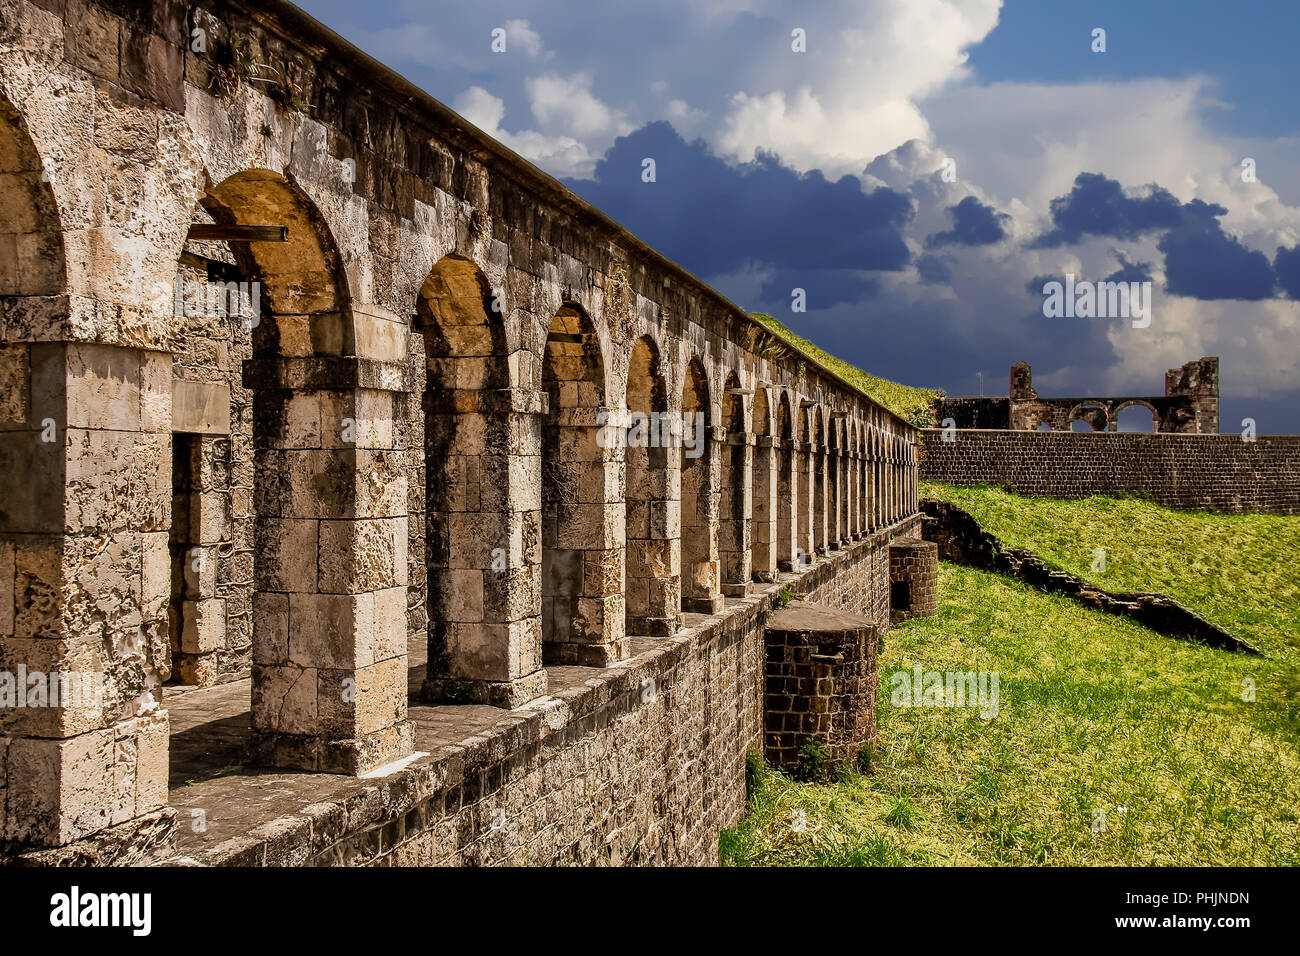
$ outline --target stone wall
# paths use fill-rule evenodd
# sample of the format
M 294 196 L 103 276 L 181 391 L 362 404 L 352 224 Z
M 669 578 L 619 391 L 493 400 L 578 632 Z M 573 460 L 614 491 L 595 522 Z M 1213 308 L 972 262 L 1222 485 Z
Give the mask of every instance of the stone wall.
M 957 430 L 952 441 L 944 441 L 942 429 L 924 431 L 921 478 L 956 484 L 990 484 L 1009 487 L 1022 494 L 1062 498 L 1135 493 L 1172 508 L 1300 514 L 1300 436 L 1259 436 L 1251 443 L 1236 435 L 1198 435 Z
M 890 548 L 890 582 L 891 596 L 890 623 L 899 623 L 908 619 L 933 614 L 937 608 L 938 550 L 934 542 L 912 538 L 903 538 L 895 541 Z
M 506 713 L 470 736 L 442 746 L 382 780 L 338 782 L 327 798 L 297 807 L 236 838 L 199 850 L 183 846 L 169 862 L 208 865 L 716 865 L 720 829 L 738 823 L 745 809 L 745 753 L 763 749 L 765 626 L 772 613 L 772 598 L 783 584 L 859 615 L 877 636 L 888 625 L 878 599 L 881 569 L 887 573 L 889 542 L 918 531 L 920 518 L 914 514 L 750 595 L 730 602 L 721 613 L 697 620 L 671 638 L 634 638 L 631 657 L 609 668 L 550 667 L 550 694 Z M 454 708 L 414 705 L 410 716 L 418 728 L 439 725 Z M 857 675 L 872 689 L 875 670 Z

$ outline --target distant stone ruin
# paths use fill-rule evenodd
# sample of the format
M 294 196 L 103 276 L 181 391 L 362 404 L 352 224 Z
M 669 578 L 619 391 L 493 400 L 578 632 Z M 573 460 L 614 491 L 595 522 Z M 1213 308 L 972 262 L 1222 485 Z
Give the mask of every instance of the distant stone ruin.
M 1011 367 L 1009 395 L 1005 397 L 944 397 L 937 399 L 934 406 L 935 420 L 941 426 L 951 420 L 951 427 L 962 429 L 1071 430 L 1078 421 L 1091 431 L 1118 431 L 1120 413 L 1130 407 L 1141 407 L 1150 413 L 1152 432 L 1187 434 L 1217 434 L 1219 430 L 1219 370 L 1217 357 L 1205 357 L 1166 372 L 1164 395 L 1087 398 L 1040 398 L 1033 386 L 1029 363 L 1019 362 Z

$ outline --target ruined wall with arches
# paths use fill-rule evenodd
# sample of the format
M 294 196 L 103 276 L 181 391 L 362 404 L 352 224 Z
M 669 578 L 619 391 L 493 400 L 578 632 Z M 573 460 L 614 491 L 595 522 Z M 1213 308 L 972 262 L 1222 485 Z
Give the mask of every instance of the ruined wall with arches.
M 734 821 L 761 674 L 761 620 L 775 587 L 814 572 L 822 589 L 840 567 L 872 569 L 836 600 L 888 616 L 880 554 L 916 526 L 916 429 L 809 359 L 763 348 L 768 334 L 743 312 L 546 176 L 287 4 L 228 1 L 191 8 L 160 2 L 65 4 L 0 1 L 0 488 L 0 668 L 101 674 L 105 693 L 89 705 L 0 712 L 0 854 L 43 852 L 96 862 L 139 858 L 171 845 L 183 793 L 169 767 L 169 708 L 201 714 L 207 688 L 246 684 L 249 731 L 242 760 L 310 775 L 362 775 L 433 748 L 428 729 L 464 703 L 510 710 L 553 699 L 560 681 L 688 647 L 681 694 L 658 719 L 687 755 L 710 739 L 725 791 L 699 825 L 678 805 L 672 819 L 699 828 L 663 859 L 708 860 L 707 830 Z M 705 687 L 738 700 L 725 733 L 695 706 Z M 727 672 L 710 660 L 712 633 L 726 633 Z M 652 826 L 655 816 L 641 799 L 620 811 Z

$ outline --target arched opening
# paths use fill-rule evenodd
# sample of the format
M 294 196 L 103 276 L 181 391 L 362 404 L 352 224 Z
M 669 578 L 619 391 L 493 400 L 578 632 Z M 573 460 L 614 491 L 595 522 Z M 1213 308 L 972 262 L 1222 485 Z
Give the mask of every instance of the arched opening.
M 711 436 L 711 407 L 707 375 L 701 362 L 694 358 L 687 366 L 682 392 L 681 523 L 682 610 L 712 614 L 721 609 L 719 562 L 716 558 L 716 522 L 719 496 L 713 479 Z
M 767 387 L 761 386 L 756 387 L 751 417 L 755 443 L 752 454 L 753 522 L 752 572 L 754 580 L 762 582 L 774 581 L 777 568 L 777 519 L 778 509 L 777 500 L 779 440 L 774 441 Z
M 428 621 L 428 662 L 422 696 L 428 701 L 472 700 L 513 707 L 537 688 L 520 682 L 540 680 L 542 633 L 539 605 L 511 600 L 519 592 L 541 594 L 540 497 L 520 485 L 540 486 L 540 458 L 524 459 L 537 471 L 525 476 L 511 472 L 511 443 L 539 439 L 537 417 L 516 406 L 516 394 L 511 388 L 504 305 L 473 261 L 449 255 L 437 262 L 421 286 L 413 322 L 425 351 L 424 422 L 425 548 Z
M 240 478 L 252 464 L 253 555 L 235 553 L 237 569 L 251 556 L 254 588 L 251 609 L 252 757 L 255 762 L 320 771 L 358 773 L 409 751 L 412 732 L 406 719 L 408 538 L 406 468 L 393 440 L 398 398 L 391 389 L 358 386 L 351 306 L 341 256 L 317 207 L 301 188 L 270 169 L 243 171 L 204 191 L 193 226 L 210 223 L 235 235 L 217 245 L 188 242 L 181 261 L 206 271 L 209 285 L 218 280 L 229 301 L 238 290 L 239 308 L 227 307 L 226 328 L 236 345 L 250 344 L 252 358 L 244 363 L 243 382 L 251 391 L 251 450 L 235 419 L 245 393 L 232 394 L 228 459 L 229 489 L 199 487 L 200 508 L 191 510 L 190 543 L 194 540 L 194 515 L 218 512 L 219 535 L 228 534 L 247 509 Z M 206 475 L 208 436 L 200 432 L 184 439 Z M 249 238 L 240 227 L 284 226 L 284 240 Z M 220 500 L 209 510 L 202 498 L 214 490 Z M 220 464 L 223 442 L 213 443 L 213 463 Z M 224 545 L 215 547 L 219 583 Z M 207 529 L 198 543 L 211 554 Z M 244 634 L 228 616 L 232 638 Z M 182 646 L 188 622 L 181 619 Z
M 718 536 L 719 559 L 722 571 L 722 591 L 726 596 L 741 597 L 746 594 L 751 575 L 751 518 L 753 507 L 750 482 L 753 451 L 745 425 L 745 398 L 738 376 L 733 372 L 727 376 L 722 395 L 722 424 L 725 430 L 725 445 L 722 450 L 721 461 Z
M 673 442 L 666 386 L 656 345 L 649 337 L 638 339 L 630 356 L 625 403 L 628 420 L 625 443 L 625 604 L 626 634 L 663 637 L 674 634 L 681 601 L 679 537 L 680 519 L 680 466 L 669 450 Z
M 1075 431 L 1107 431 L 1109 423 L 1109 418 L 1106 408 L 1098 402 L 1085 402 L 1074 407 L 1069 414 L 1070 430 Z
M 842 490 L 840 478 L 841 464 L 843 459 L 842 434 L 839 420 L 828 414 L 827 425 L 827 453 L 826 458 L 827 476 L 827 549 L 838 549 L 840 542 L 841 529 Z
M 548 397 L 548 412 L 542 430 L 542 572 L 541 613 L 544 663 L 604 666 L 619 659 L 623 650 L 624 618 L 621 559 L 612 521 L 607 520 L 606 477 L 607 461 L 615 449 L 603 440 L 604 370 L 600 346 L 590 319 L 577 306 L 565 306 L 553 317 L 547 337 L 542 373 L 543 387 Z
M 797 490 L 800 483 L 795 468 L 797 460 L 796 441 L 789 394 L 782 389 L 777 407 L 776 426 L 776 437 L 779 442 L 777 450 L 776 502 L 777 512 L 777 535 L 776 539 L 778 568 L 783 571 L 794 571 L 797 563 L 796 546 L 798 532 L 797 517 L 798 510 Z
M 812 423 L 811 435 L 813 468 L 813 550 L 818 555 L 825 555 L 828 550 L 828 479 L 828 433 L 821 409 L 815 406 L 810 411 Z
M 1038 431 L 1052 431 L 1050 424 L 1044 421 L 1038 424 L 1035 430 Z
M 1130 403 L 1120 407 L 1115 417 L 1116 426 L 1118 432 L 1151 433 L 1157 432 L 1159 419 L 1155 410 L 1150 406 L 1143 403 Z

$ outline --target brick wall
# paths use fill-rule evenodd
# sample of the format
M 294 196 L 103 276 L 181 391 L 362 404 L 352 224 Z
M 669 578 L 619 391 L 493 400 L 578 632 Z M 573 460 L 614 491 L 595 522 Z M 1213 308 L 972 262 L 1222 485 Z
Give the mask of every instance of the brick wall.
M 1300 436 L 1260 436 L 1250 443 L 1233 434 L 1219 435 L 958 430 L 954 442 L 943 442 L 940 429 L 923 432 L 924 452 L 920 477 L 955 484 L 986 483 L 1011 487 L 1021 494 L 1068 498 L 1120 493 L 1138 494 L 1172 508 L 1300 514 Z

